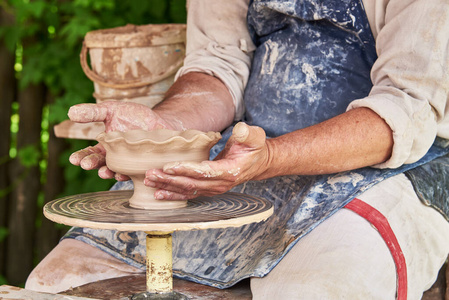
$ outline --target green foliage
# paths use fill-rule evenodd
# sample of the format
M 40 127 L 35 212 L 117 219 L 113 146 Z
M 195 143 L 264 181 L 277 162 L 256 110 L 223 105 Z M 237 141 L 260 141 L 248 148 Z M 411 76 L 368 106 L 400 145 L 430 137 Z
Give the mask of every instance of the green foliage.
M 75 0 L 71 1 L 55 0 L 0 0 L 0 8 L 14 16 L 15 22 L 9 26 L 0 27 L 0 43 L 4 43 L 11 51 L 16 53 L 16 69 L 19 87 L 23 88 L 31 84 L 44 84 L 52 95 L 53 102 L 49 104 L 48 110 L 44 116 L 42 145 L 26 147 L 17 151 L 17 155 L 24 166 L 28 167 L 39 164 L 43 169 L 46 165 L 46 149 L 45 145 L 48 140 L 48 131 L 55 124 L 67 119 L 67 111 L 73 104 L 95 102 L 93 95 L 93 84 L 85 75 L 80 65 L 79 56 L 84 36 L 89 31 L 132 24 L 140 25 L 155 23 L 186 23 L 185 0 L 122 1 L 118 0 Z M 113 181 L 99 179 L 95 171 L 85 171 L 68 163 L 68 155 L 93 143 L 88 141 L 68 140 L 70 147 L 59 160 L 65 169 L 66 188 L 65 195 L 109 189 Z
M 0 285 L 8 284 L 8 282 L 4 276 L 0 275 Z
M 4 241 L 8 235 L 9 233 L 9 232 L 8 228 L 4 227 L 0 227 L 0 243 Z
M 28 145 L 24 147 L 18 150 L 18 156 L 21 164 L 26 167 L 31 167 L 36 166 L 39 164 L 39 160 L 41 155 L 39 150 L 37 146 L 35 145 Z

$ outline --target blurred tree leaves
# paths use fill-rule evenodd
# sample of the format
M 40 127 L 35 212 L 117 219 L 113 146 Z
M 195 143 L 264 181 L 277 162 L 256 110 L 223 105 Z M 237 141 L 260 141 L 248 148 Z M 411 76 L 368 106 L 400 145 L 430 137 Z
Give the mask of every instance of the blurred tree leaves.
M 18 154 L 19 159 L 21 164 L 22 165 L 28 168 L 30 167 L 37 166 L 41 157 L 41 154 L 39 149 L 37 145 L 31 145 L 31 144 L 19 149 Z
M 0 43 L 4 43 L 10 51 L 15 52 L 17 57 L 16 70 L 20 89 L 30 85 L 44 83 L 54 100 L 49 105 L 48 123 L 55 124 L 67 119 L 67 112 L 70 106 L 80 103 L 96 102 L 92 95 L 94 90 L 93 84 L 84 74 L 80 65 L 79 56 L 84 36 L 88 32 L 93 30 L 123 26 L 127 24 L 186 23 L 186 0 L 152 0 L 148 1 L 122 0 L 0 0 L 0 8 L 14 16 L 15 23 L 10 26 L 0 27 Z M 78 167 L 71 166 L 68 161 L 69 154 L 93 143 L 88 141 L 69 140 L 70 148 L 60 159 L 60 163 L 64 166 L 67 183 L 67 189 L 64 194 L 76 194 L 84 191 L 89 192 L 107 189 L 111 182 L 99 179 L 95 171 L 86 172 Z M 19 158 L 23 165 L 27 166 L 36 165 L 41 157 L 38 151 L 31 148 L 20 149 L 18 153 Z

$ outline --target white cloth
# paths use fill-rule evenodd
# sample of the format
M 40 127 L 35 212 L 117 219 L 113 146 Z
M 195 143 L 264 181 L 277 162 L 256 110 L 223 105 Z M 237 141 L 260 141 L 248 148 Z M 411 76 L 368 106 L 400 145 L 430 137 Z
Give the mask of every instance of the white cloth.
M 364 0 L 365 9 L 376 43 L 378 58 L 373 67 L 371 77 L 374 85 L 369 96 L 352 102 L 348 108 L 368 107 L 380 115 L 389 125 L 393 131 L 394 145 L 392 156 L 389 160 L 376 166 L 380 168 L 395 168 L 403 164 L 417 161 L 427 152 L 437 135 L 443 138 L 449 139 L 449 46 L 449 2 L 445 0 Z M 188 4 L 187 37 L 187 55 L 184 66 L 178 72 L 177 77 L 192 71 L 209 73 L 222 80 L 229 89 L 233 97 L 236 110 L 234 119 L 239 120 L 244 113 L 243 100 L 243 92 L 248 78 L 252 52 L 255 48 L 249 36 L 246 24 L 248 0 L 211 1 L 205 0 L 190 0 Z
M 189 72 L 202 72 L 219 78 L 227 87 L 232 95 L 236 111 L 235 120 L 240 120 L 244 112 L 243 97 L 243 92 L 248 80 L 252 54 L 255 48 L 248 31 L 246 23 L 246 17 L 249 1 L 245 0 L 207 1 L 198 1 L 194 0 L 187 2 L 188 15 L 187 20 L 187 40 L 186 57 L 184 61 L 184 65 L 178 72 L 175 79 Z
M 341 209 L 302 239 L 265 278 L 251 278 L 251 284 L 253 299 L 311 299 L 377 299 L 382 300 L 395 299 L 396 289 L 396 272 L 393 259 L 385 243 L 378 232 L 372 227 L 370 223 L 355 213 L 347 209 Z M 434 209 L 424 206 L 414 193 L 413 188 L 405 175 L 401 174 L 381 182 L 363 194 L 358 198 L 380 211 L 387 219 L 398 240 L 406 260 L 408 279 L 408 299 L 421 299 L 423 291 L 431 287 L 449 252 L 449 223 Z

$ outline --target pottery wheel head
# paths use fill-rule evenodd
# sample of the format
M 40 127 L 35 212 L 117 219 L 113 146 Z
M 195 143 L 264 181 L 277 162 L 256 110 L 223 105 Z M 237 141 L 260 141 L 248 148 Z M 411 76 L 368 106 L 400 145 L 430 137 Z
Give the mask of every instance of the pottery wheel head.
M 259 222 L 268 218 L 273 212 L 273 205 L 267 200 L 239 193 L 227 193 L 210 197 L 200 197 L 188 201 L 187 207 L 170 210 L 141 210 L 130 207 L 127 201 L 133 191 L 107 191 L 70 196 L 51 201 L 44 206 L 44 215 L 53 221 L 71 226 L 77 226 L 90 228 L 141 231 L 164 231 L 187 230 L 211 228 L 237 227 L 254 222 Z

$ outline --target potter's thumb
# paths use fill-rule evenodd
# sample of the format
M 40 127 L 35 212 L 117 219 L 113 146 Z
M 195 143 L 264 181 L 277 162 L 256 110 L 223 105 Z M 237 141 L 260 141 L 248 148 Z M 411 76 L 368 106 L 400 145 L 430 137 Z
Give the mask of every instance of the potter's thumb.
M 244 144 L 250 147 L 259 147 L 264 144 L 266 139 L 266 135 L 263 129 L 257 126 L 250 126 L 242 122 L 238 122 L 233 129 L 234 140 L 242 144 Z
M 68 115 L 71 121 L 83 123 L 92 122 L 102 122 L 106 120 L 107 114 L 107 108 L 96 104 L 91 104 L 80 104 L 72 106 L 69 110 Z

